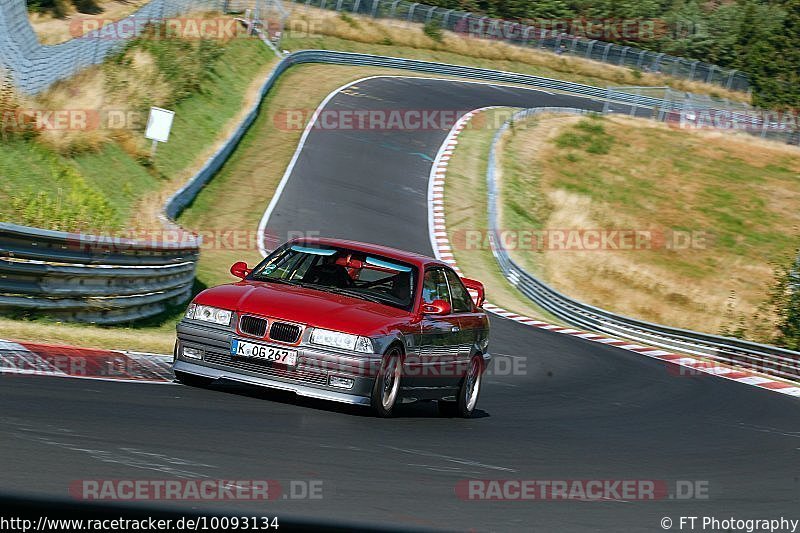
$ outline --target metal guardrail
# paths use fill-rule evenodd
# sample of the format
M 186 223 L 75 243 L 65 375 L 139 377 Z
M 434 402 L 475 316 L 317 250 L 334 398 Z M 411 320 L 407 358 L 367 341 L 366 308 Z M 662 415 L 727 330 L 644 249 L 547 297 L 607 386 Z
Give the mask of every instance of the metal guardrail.
M 747 75 L 737 70 L 723 68 L 716 65 L 612 43 L 570 35 L 561 31 L 556 31 L 456 10 L 401 0 L 291 0 L 296 4 L 378 18 L 382 18 L 422 24 L 436 22 L 442 29 L 470 36 L 504 41 L 509 43 L 550 52 L 563 56 L 574 56 L 615 65 L 718 85 L 730 89 L 747 92 L 750 87 Z
M 292 64 L 316 63 L 337 64 L 356 66 L 370 66 L 405 70 L 487 81 L 515 84 L 568 93 L 575 95 L 601 100 L 609 97 L 609 89 L 549 78 L 503 71 L 411 59 L 346 52 L 322 50 L 302 50 L 287 55 L 284 60 Z M 612 94 L 614 101 L 627 105 L 635 106 L 646 110 L 646 114 L 656 113 L 660 110 L 675 111 L 682 109 L 679 103 L 642 95 L 621 93 Z
M 495 179 L 499 141 L 508 129 L 511 123 L 540 113 L 557 113 L 586 114 L 588 111 L 571 108 L 535 108 L 518 112 L 498 130 L 491 147 L 487 169 L 489 233 L 493 253 L 507 280 L 536 304 L 567 323 L 588 330 L 606 333 L 618 337 L 699 356 L 784 378 L 797 380 L 800 376 L 800 352 L 738 339 L 703 333 L 660 325 L 619 315 L 575 300 L 554 289 L 520 267 L 510 256 L 497 239 L 498 217 L 497 202 L 499 193 Z
M 676 121 L 687 112 L 687 103 L 679 100 L 654 97 L 637 92 L 629 92 L 620 88 L 604 88 L 538 76 L 480 68 L 410 59 L 326 50 L 303 50 L 287 55 L 285 60 L 292 64 L 313 63 L 341 64 L 390 68 L 477 80 L 515 84 L 570 94 L 603 101 L 605 110 L 610 109 L 609 104 L 621 104 L 629 108 L 614 107 L 614 112 L 648 117 L 664 121 Z M 752 135 L 762 135 L 768 114 L 755 108 L 751 111 L 733 110 L 723 107 L 714 107 L 715 102 L 708 101 L 702 111 L 717 116 L 727 115 L 733 124 L 753 124 L 757 126 L 744 131 Z M 772 139 L 793 144 L 800 144 L 800 136 L 795 130 L 780 134 L 776 133 L 769 135 Z M 697 106 L 690 102 L 688 109 L 697 111 Z
M 199 252 L 199 242 L 192 238 L 179 243 L 152 243 L 31 228 L 0 222 L 0 310 L 39 313 L 65 320 L 109 324 L 129 321 L 151 316 L 164 311 L 167 305 L 181 303 L 190 296 L 194 280 L 195 266 Z
M 615 104 L 614 112 L 653 118 L 659 120 L 677 120 L 687 112 L 687 102 L 670 98 L 660 98 L 616 88 L 604 88 L 544 77 L 517 73 L 419 60 L 336 51 L 318 50 L 304 50 L 289 54 L 283 60 L 289 64 L 319 63 L 390 68 L 477 80 L 506 83 L 565 93 L 603 101 L 605 110 L 609 110 L 611 104 Z M 745 131 L 750 134 L 762 135 L 764 122 L 768 116 L 763 110 L 732 110 L 725 107 L 714 107 L 717 102 L 707 101 L 702 111 L 717 116 L 727 115 L 733 124 L 742 123 L 754 124 L 758 126 Z M 800 139 L 796 131 L 780 135 L 770 135 L 773 139 L 796 144 Z M 688 109 L 697 111 L 697 105 L 690 102 Z M 620 108 L 619 104 L 627 107 Z

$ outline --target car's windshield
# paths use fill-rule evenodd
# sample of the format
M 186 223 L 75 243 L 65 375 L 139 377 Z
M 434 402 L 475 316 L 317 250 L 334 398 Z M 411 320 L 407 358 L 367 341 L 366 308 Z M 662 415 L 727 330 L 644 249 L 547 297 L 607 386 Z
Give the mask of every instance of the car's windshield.
M 408 310 L 413 306 L 413 298 L 416 281 L 416 269 L 411 265 L 380 256 L 348 249 L 309 245 L 290 245 L 273 253 L 255 268 L 249 279 L 263 281 L 292 284 L 345 295 Z

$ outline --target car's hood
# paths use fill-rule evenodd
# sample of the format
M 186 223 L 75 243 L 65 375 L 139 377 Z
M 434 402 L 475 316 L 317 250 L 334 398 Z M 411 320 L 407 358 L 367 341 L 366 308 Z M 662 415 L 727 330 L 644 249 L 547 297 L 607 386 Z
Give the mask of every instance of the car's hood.
M 205 290 L 196 297 L 195 303 L 228 309 L 243 313 L 253 313 L 305 324 L 312 326 L 368 336 L 388 333 L 397 325 L 408 321 L 410 313 L 397 308 L 337 294 L 295 286 L 253 281 L 242 281 Z

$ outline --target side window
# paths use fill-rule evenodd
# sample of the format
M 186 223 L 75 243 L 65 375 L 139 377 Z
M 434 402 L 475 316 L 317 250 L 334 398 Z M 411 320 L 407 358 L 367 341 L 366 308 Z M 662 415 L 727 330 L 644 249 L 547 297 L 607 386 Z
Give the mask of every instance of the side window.
M 473 309 L 473 304 L 471 296 L 456 273 L 447 269 L 446 274 L 450 289 L 452 298 L 452 304 L 453 312 L 471 312 Z
M 450 302 L 450 296 L 446 279 L 442 269 L 438 268 L 426 271 L 423 282 L 423 303 L 430 303 L 438 299 Z

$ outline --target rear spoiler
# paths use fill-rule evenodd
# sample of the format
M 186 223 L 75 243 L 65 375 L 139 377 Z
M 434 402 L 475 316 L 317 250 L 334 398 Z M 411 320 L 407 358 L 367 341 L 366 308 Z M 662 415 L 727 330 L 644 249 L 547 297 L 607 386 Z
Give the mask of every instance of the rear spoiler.
M 477 307 L 482 307 L 485 300 L 485 291 L 484 287 L 482 283 L 476 280 L 462 277 L 462 281 L 466 287 L 469 291 Z

